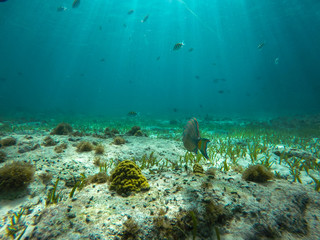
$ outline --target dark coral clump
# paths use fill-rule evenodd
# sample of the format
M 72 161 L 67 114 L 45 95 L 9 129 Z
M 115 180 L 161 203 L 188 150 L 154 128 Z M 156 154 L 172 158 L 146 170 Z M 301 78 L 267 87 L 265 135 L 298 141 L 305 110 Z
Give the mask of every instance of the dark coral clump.
M 265 182 L 272 179 L 274 176 L 274 174 L 265 167 L 263 165 L 259 165 L 259 164 L 257 165 L 250 166 L 243 172 L 242 177 L 243 179 L 247 181 L 251 181 L 260 183 Z
M 53 135 L 66 135 L 71 134 L 73 130 L 70 124 L 66 123 L 61 123 L 57 125 L 57 127 L 52 130 L 50 134 Z
M 119 131 L 117 129 L 113 129 L 112 128 L 111 133 L 115 135 L 115 134 L 119 134 Z
M 136 135 L 134 134 L 141 129 L 139 126 L 134 126 L 130 129 L 132 130 L 130 130 L 125 134 L 131 136 L 132 136 Z
M 65 148 L 66 150 L 68 146 L 66 143 L 63 143 L 59 145 L 54 148 L 54 150 L 56 153 L 60 153 L 64 152 Z
M 73 131 L 71 135 L 75 137 L 81 137 L 85 136 L 85 133 L 79 131 L 75 131 L 74 133 Z M 74 139 L 73 138 L 69 138 L 69 139 L 69 141 L 73 141 L 71 140 L 70 139 Z
M 5 158 L 6 160 L 7 155 L 4 151 L 0 151 L 0 163 L 3 162 L 4 162 Z
M 13 162 L 7 164 L 1 168 L 0 169 L 0 192 L 7 191 L 11 191 L 9 192 L 22 190 L 26 188 L 30 182 L 32 182 L 34 176 L 35 170 L 34 166 L 30 163 L 20 162 Z
M 132 240 L 137 239 L 141 239 L 137 237 L 139 236 L 138 235 L 141 230 L 141 228 L 137 223 L 136 221 L 131 218 L 124 222 L 123 227 L 123 233 L 121 239 L 125 240 L 129 240 L 130 239 Z
M 129 160 L 125 160 L 125 161 L 120 162 L 114 170 L 111 176 L 111 181 L 110 190 L 114 190 L 119 194 L 129 195 L 132 192 L 138 192 L 144 190 L 148 190 L 150 187 L 146 178 L 142 173 L 140 168 L 133 162 Z
M 188 210 L 180 208 L 179 212 L 177 212 L 173 218 L 170 218 L 165 215 L 166 211 L 160 208 L 158 215 L 153 218 L 153 230 L 155 235 L 160 236 L 156 239 L 208 239 L 209 235 L 212 235 L 213 226 L 220 225 L 225 225 L 227 221 L 232 218 L 232 213 L 223 206 L 215 202 L 209 198 L 205 198 L 204 201 L 203 210 L 199 210 L 196 208 L 190 209 Z
M 118 136 L 114 138 L 113 143 L 113 144 L 117 145 L 121 145 L 126 143 L 125 139 L 119 136 Z
M 213 225 L 219 223 L 223 223 L 227 220 L 228 216 L 227 212 L 222 205 L 216 203 L 212 200 L 207 201 L 204 206 L 205 214 L 204 212 L 204 217 L 206 221 L 209 225 Z
M 103 154 L 105 151 L 104 147 L 102 146 L 104 145 L 98 144 L 95 148 L 95 154 Z
M 6 137 L 8 138 L 1 139 L 0 143 L 1 143 L 2 146 L 11 146 L 16 145 L 17 141 L 15 138 L 11 137 Z
M 107 129 L 106 127 L 104 131 L 105 135 L 107 135 L 109 137 L 113 137 L 117 134 L 119 134 L 119 131 L 116 129 L 112 129 L 111 131 L 111 129 L 107 127 Z
M 135 132 L 134 136 L 138 136 L 138 137 L 142 136 L 146 136 L 145 135 L 141 130 L 139 130 Z
M 42 145 L 46 147 L 53 146 L 55 146 L 57 144 L 54 140 L 54 139 L 49 136 L 48 136 L 44 138 L 44 141 Z
M 86 181 L 86 184 L 91 184 L 95 183 L 100 184 L 105 183 L 109 180 L 109 176 L 104 172 L 100 172 L 96 174 L 88 177 Z
M 85 141 L 80 142 L 77 146 L 77 151 L 80 152 L 88 152 L 93 150 L 94 148 L 93 144 L 90 144 L 92 143 Z
M 181 240 L 185 239 L 189 239 L 188 236 L 191 231 L 195 240 L 197 230 L 198 220 L 197 216 L 199 212 L 191 210 L 187 211 L 183 209 L 176 214 L 174 218 L 170 219 L 164 214 L 166 214 L 165 210 L 161 209 L 160 210 L 157 216 L 153 218 L 153 229 L 155 232 L 155 234 L 160 237 L 157 239 L 177 239 Z
M 133 136 L 147 136 L 146 134 L 142 132 L 140 127 L 138 126 L 133 126 L 126 134 L 126 135 Z

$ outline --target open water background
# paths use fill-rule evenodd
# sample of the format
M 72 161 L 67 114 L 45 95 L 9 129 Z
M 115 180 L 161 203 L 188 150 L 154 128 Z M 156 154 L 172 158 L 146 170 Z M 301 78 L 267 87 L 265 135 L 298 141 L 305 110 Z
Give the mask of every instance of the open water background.
M 2 115 L 19 113 L 68 114 L 78 114 L 117 116 L 126 115 L 130 110 L 151 116 L 169 116 L 177 114 L 194 116 L 217 115 L 264 116 L 320 113 L 320 2 L 316 0 L 258 0 L 183 0 L 137 0 L 133 1 L 95 0 L 82 0 L 77 8 L 72 8 L 72 0 L 23 1 L 19 0 L 9 0 L 0 4 L 0 109 Z M 183 41 L 185 45 L 177 51 L 173 51 L 173 45 Z M 65 11 L 56 11 L 59 6 L 67 7 Z M 260 43 L 265 44 L 261 49 L 257 48 Z M 140 21 L 149 16 L 145 22 Z M 127 13 L 133 9 L 132 15 Z

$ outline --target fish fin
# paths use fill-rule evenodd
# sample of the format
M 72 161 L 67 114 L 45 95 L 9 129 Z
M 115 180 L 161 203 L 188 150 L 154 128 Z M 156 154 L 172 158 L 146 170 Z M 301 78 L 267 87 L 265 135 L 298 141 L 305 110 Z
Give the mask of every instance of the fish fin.
M 199 126 L 198 122 L 196 118 L 192 118 L 192 119 L 188 121 L 187 125 L 185 127 L 183 134 L 183 136 L 187 136 L 185 135 L 190 134 L 193 140 L 198 140 L 200 137 L 199 130 Z
M 210 159 L 209 158 L 207 154 L 207 145 L 209 141 L 210 143 L 210 140 L 205 138 L 201 138 L 198 143 L 198 148 L 202 154 L 206 159 Z
M 200 137 L 199 128 L 199 124 L 196 118 L 193 118 L 190 122 L 196 130 L 196 137 L 199 138 Z

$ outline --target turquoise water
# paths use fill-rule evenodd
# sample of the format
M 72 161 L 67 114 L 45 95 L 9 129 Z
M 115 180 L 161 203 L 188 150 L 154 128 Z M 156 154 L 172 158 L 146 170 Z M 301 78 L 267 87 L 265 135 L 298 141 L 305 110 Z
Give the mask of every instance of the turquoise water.
M 319 68 L 320 56 L 320 2 L 315 0 L 272 1 L 268 0 L 239 0 L 235 1 L 219 0 L 174 0 L 132 1 L 82 0 L 77 8 L 72 8 L 72 0 L 42 1 L 28 0 L 30 1 L 9 0 L 0 4 L 0 109 L 2 115 L 18 113 L 68 114 L 83 113 L 93 115 L 125 116 L 130 110 L 151 116 L 169 116 L 182 115 L 203 117 L 207 115 L 227 115 L 260 116 L 320 113 L 320 72 Z M 174 45 L 181 42 L 185 45 L 177 51 L 173 50 Z M 59 12 L 58 7 L 66 7 Z

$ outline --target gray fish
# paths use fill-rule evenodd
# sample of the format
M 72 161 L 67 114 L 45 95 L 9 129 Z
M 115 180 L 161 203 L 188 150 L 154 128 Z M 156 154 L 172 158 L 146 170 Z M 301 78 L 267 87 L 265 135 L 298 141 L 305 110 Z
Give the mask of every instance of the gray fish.
M 195 153 L 199 150 L 205 158 L 209 158 L 206 151 L 208 142 L 210 142 L 209 139 L 201 138 L 200 135 L 199 130 L 199 126 L 198 122 L 196 118 L 192 118 L 192 119 L 188 121 L 187 125 L 185 127 L 183 134 L 183 141 L 184 145 L 187 150 Z
M 149 16 L 150 15 L 146 15 L 143 20 L 141 20 L 142 23 L 146 22 L 148 20 Z

